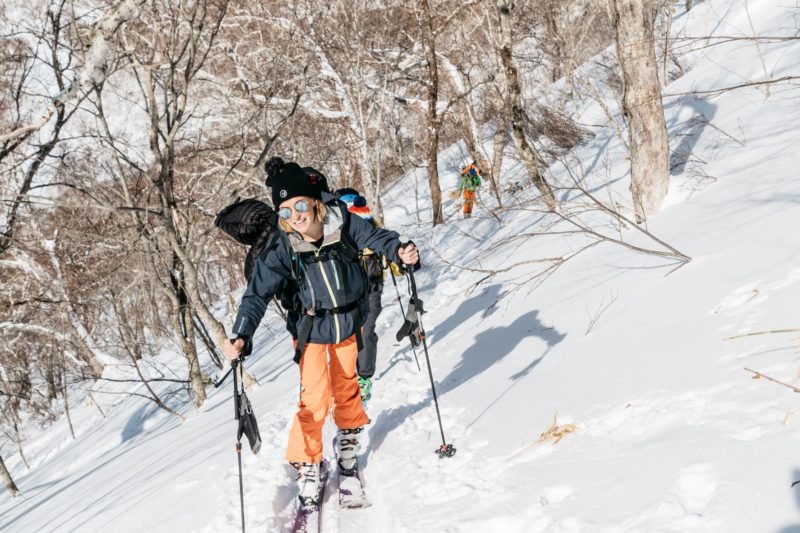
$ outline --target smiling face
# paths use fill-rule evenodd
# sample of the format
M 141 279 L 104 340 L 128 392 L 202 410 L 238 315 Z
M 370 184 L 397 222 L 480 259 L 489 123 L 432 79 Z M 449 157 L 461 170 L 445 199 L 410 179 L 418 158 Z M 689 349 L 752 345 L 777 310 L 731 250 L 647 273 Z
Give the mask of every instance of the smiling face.
M 279 212 L 284 211 L 281 217 L 288 223 L 291 229 L 301 234 L 307 240 L 310 238 L 315 240 L 321 237 L 322 229 L 322 224 L 317 219 L 315 206 L 317 202 L 312 198 L 303 196 L 299 196 L 288 199 L 279 205 Z M 288 214 L 288 218 L 284 218 L 283 214 Z

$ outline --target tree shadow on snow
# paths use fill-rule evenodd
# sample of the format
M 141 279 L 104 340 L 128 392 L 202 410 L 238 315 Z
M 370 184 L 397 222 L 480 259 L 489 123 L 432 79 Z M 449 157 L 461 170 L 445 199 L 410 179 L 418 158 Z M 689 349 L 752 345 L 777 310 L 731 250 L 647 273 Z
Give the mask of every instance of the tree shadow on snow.
M 436 345 L 437 341 L 443 339 L 459 326 L 476 314 L 481 313 L 481 318 L 484 319 L 491 315 L 496 309 L 496 304 L 502 297 L 501 290 L 503 285 L 495 284 L 484 289 L 480 294 L 461 302 L 458 308 L 445 319 L 433 328 L 426 331 L 428 342 L 431 349 Z M 375 379 L 380 380 L 386 375 L 400 362 L 411 361 L 414 350 L 407 339 L 401 340 L 402 348 L 395 353 L 385 369 L 376 375 Z M 416 360 L 421 367 L 425 364 L 423 351 L 421 346 L 416 349 Z
M 501 296 L 502 285 L 496 284 L 488 287 L 480 294 L 461 302 L 457 309 L 453 312 L 443 321 L 438 324 L 432 329 L 426 332 L 429 339 L 435 339 L 431 343 L 439 339 L 443 339 L 457 327 L 465 322 L 474 315 L 481 313 L 481 318 L 484 319 L 491 315 L 496 309 L 495 305 Z
M 474 344 L 463 353 L 461 360 L 446 377 L 436 384 L 438 397 L 453 390 L 476 377 L 513 352 L 522 340 L 528 337 L 538 337 L 546 342 L 547 348 L 542 354 L 532 354 L 530 363 L 509 377 L 514 382 L 499 395 L 478 417 L 480 417 L 518 382 L 540 364 L 544 357 L 552 347 L 561 342 L 566 336 L 552 327 L 545 326 L 538 318 L 539 310 L 533 310 L 519 317 L 509 325 L 490 329 L 477 334 Z M 424 398 L 413 404 L 400 406 L 381 413 L 370 431 L 370 450 L 374 451 L 380 448 L 386 437 L 409 417 L 430 406 L 432 399 L 430 389 Z M 463 311 L 464 303 L 457 312 L 474 314 L 471 304 Z
M 440 386 L 441 394 L 450 391 L 480 374 L 514 351 L 518 344 L 527 337 L 538 337 L 546 342 L 548 351 L 565 338 L 566 334 L 559 333 L 555 328 L 544 325 L 538 318 L 539 310 L 534 310 L 520 316 L 509 325 L 490 329 L 481 332 L 476 335 L 474 344 L 463 353 L 461 360 L 442 382 Z M 525 376 L 542 361 L 542 356 L 533 354 L 531 362 L 524 368 L 510 377 L 514 381 Z
M 670 174 L 674 176 L 683 173 L 703 130 L 712 120 L 716 114 L 717 106 L 709 101 L 690 96 L 681 96 L 666 107 L 678 105 L 690 107 L 694 110 L 693 117 L 681 124 L 675 124 L 670 136 L 674 138 L 681 137 L 680 141 L 670 153 Z
M 144 429 L 144 424 L 147 418 L 155 412 L 146 413 L 150 409 L 150 405 L 144 405 L 135 412 L 128 420 L 121 432 L 121 442 L 123 443 L 139 435 Z
M 800 524 L 796 524 L 782 527 L 777 533 L 800 533 Z M 800 483 L 790 488 L 794 492 L 796 506 L 800 509 Z M 795 468 L 793 472 L 792 479 L 792 484 L 800 479 L 800 469 Z

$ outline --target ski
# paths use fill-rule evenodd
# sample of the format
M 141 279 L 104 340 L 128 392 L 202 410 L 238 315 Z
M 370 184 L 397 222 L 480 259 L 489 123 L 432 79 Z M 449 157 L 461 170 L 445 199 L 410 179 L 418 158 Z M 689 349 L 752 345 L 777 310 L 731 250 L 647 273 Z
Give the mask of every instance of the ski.
M 323 461 L 320 471 L 320 482 L 318 494 L 316 498 L 316 503 L 305 503 L 298 498 L 298 504 L 294 524 L 292 529 L 292 533 L 319 533 L 321 529 L 321 515 L 326 483 L 328 476 L 328 470 L 327 463 Z
M 338 485 L 339 502 L 340 508 L 359 508 L 368 507 L 370 503 L 364 490 L 357 460 L 355 462 L 351 468 L 344 468 L 339 454 L 340 449 L 338 440 L 344 436 L 338 435 L 334 439 L 334 444 L 333 448 L 337 451 L 337 463 Z M 344 438 L 348 438 L 345 434 Z
M 339 490 L 339 503 L 341 508 L 359 508 L 368 507 L 370 504 L 363 487 L 357 463 L 350 469 L 345 469 L 340 466 L 338 468 Z

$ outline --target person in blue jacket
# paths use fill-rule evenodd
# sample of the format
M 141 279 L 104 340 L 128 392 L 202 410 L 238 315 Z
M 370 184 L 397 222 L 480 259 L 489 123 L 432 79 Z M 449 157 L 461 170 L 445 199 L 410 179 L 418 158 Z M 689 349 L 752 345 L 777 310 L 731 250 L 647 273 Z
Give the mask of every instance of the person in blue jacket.
M 269 170 L 272 199 L 280 218 L 278 236 L 257 259 L 252 276 L 241 300 L 233 328 L 234 342 L 225 341 L 224 351 L 229 360 L 235 360 L 251 349 L 253 336 L 266 310 L 268 302 L 290 280 L 297 281 L 303 312 L 297 326 L 295 361 L 299 363 L 301 389 L 298 407 L 290 432 L 286 459 L 298 469 L 301 503 L 308 504 L 318 494 L 321 461 L 323 456 L 322 429 L 332 401 L 334 420 L 338 428 L 339 475 L 357 475 L 357 435 L 368 420 L 361 403 L 356 368 L 361 329 L 368 313 L 367 280 L 359 261 L 359 251 L 368 248 L 398 263 L 419 266 L 419 253 L 412 242 L 402 247 L 397 232 L 376 227 L 348 211 L 345 204 L 330 194 L 321 191 L 319 181 L 296 164 L 280 161 Z

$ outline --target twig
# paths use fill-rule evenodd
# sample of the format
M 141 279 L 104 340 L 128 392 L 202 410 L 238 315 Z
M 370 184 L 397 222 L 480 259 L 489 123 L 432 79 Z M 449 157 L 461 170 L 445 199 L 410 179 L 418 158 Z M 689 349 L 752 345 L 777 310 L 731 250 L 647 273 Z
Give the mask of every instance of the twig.
M 602 314 L 614 303 L 615 303 L 618 297 L 618 293 L 614 295 L 612 290 L 611 298 L 609 302 L 605 304 L 605 294 L 603 297 L 593 317 L 589 311 L 587 304 L 586 310 L 590 317 L 590 321 L 584 335 L 588 335 L 594 327 Z
M 728 337 L 724 340 L 732 340 L 751 336 L 755 336 L 769 334 L 789 333 L 796 332 L 800 332 L 800 328 L 794 328 L 790 329 L 783 329 L 762 331 L 754 332 Z
M 763 373 L 747 368 L 743 369 L 754 374 L 754 379 L 764 378 L 775 383 L 782 385 L 792 390 L 797 393 L 800 393 L 800 388 L 793 386 L 781 381 L 763 374 Z
M 153 398 L 147 395 L 139 393 L 131 392 L 126 392 L 104 391 L 92 389 L 89 389 L 89 392 L 96 393 L 115 395 L 122 395 L 135 396 L 145 398 L 156 403 L 160 407 L 168 412 L 184 421 L 187 419 L 164 404 L 158 402 Z
M 100 412 L 104 419 L 106 416 L 102 409 L 95 399 L 91 393 L 91 390 L 87 390 L 87 396 L 95 406 Z
M 726 92 L 741 88 L 767 85 L 800 79 L 800 76 L 790 75 L 789 75 L 773 80 L 767 80 L 745 83 L 733 86 L 725 87 L 717 89 L 700 91 L 692 91 L 677 93 L 666 93 L 661 96 L 663 97 L 671 97 L 692 95 L 713 94 L 714 97 Z

